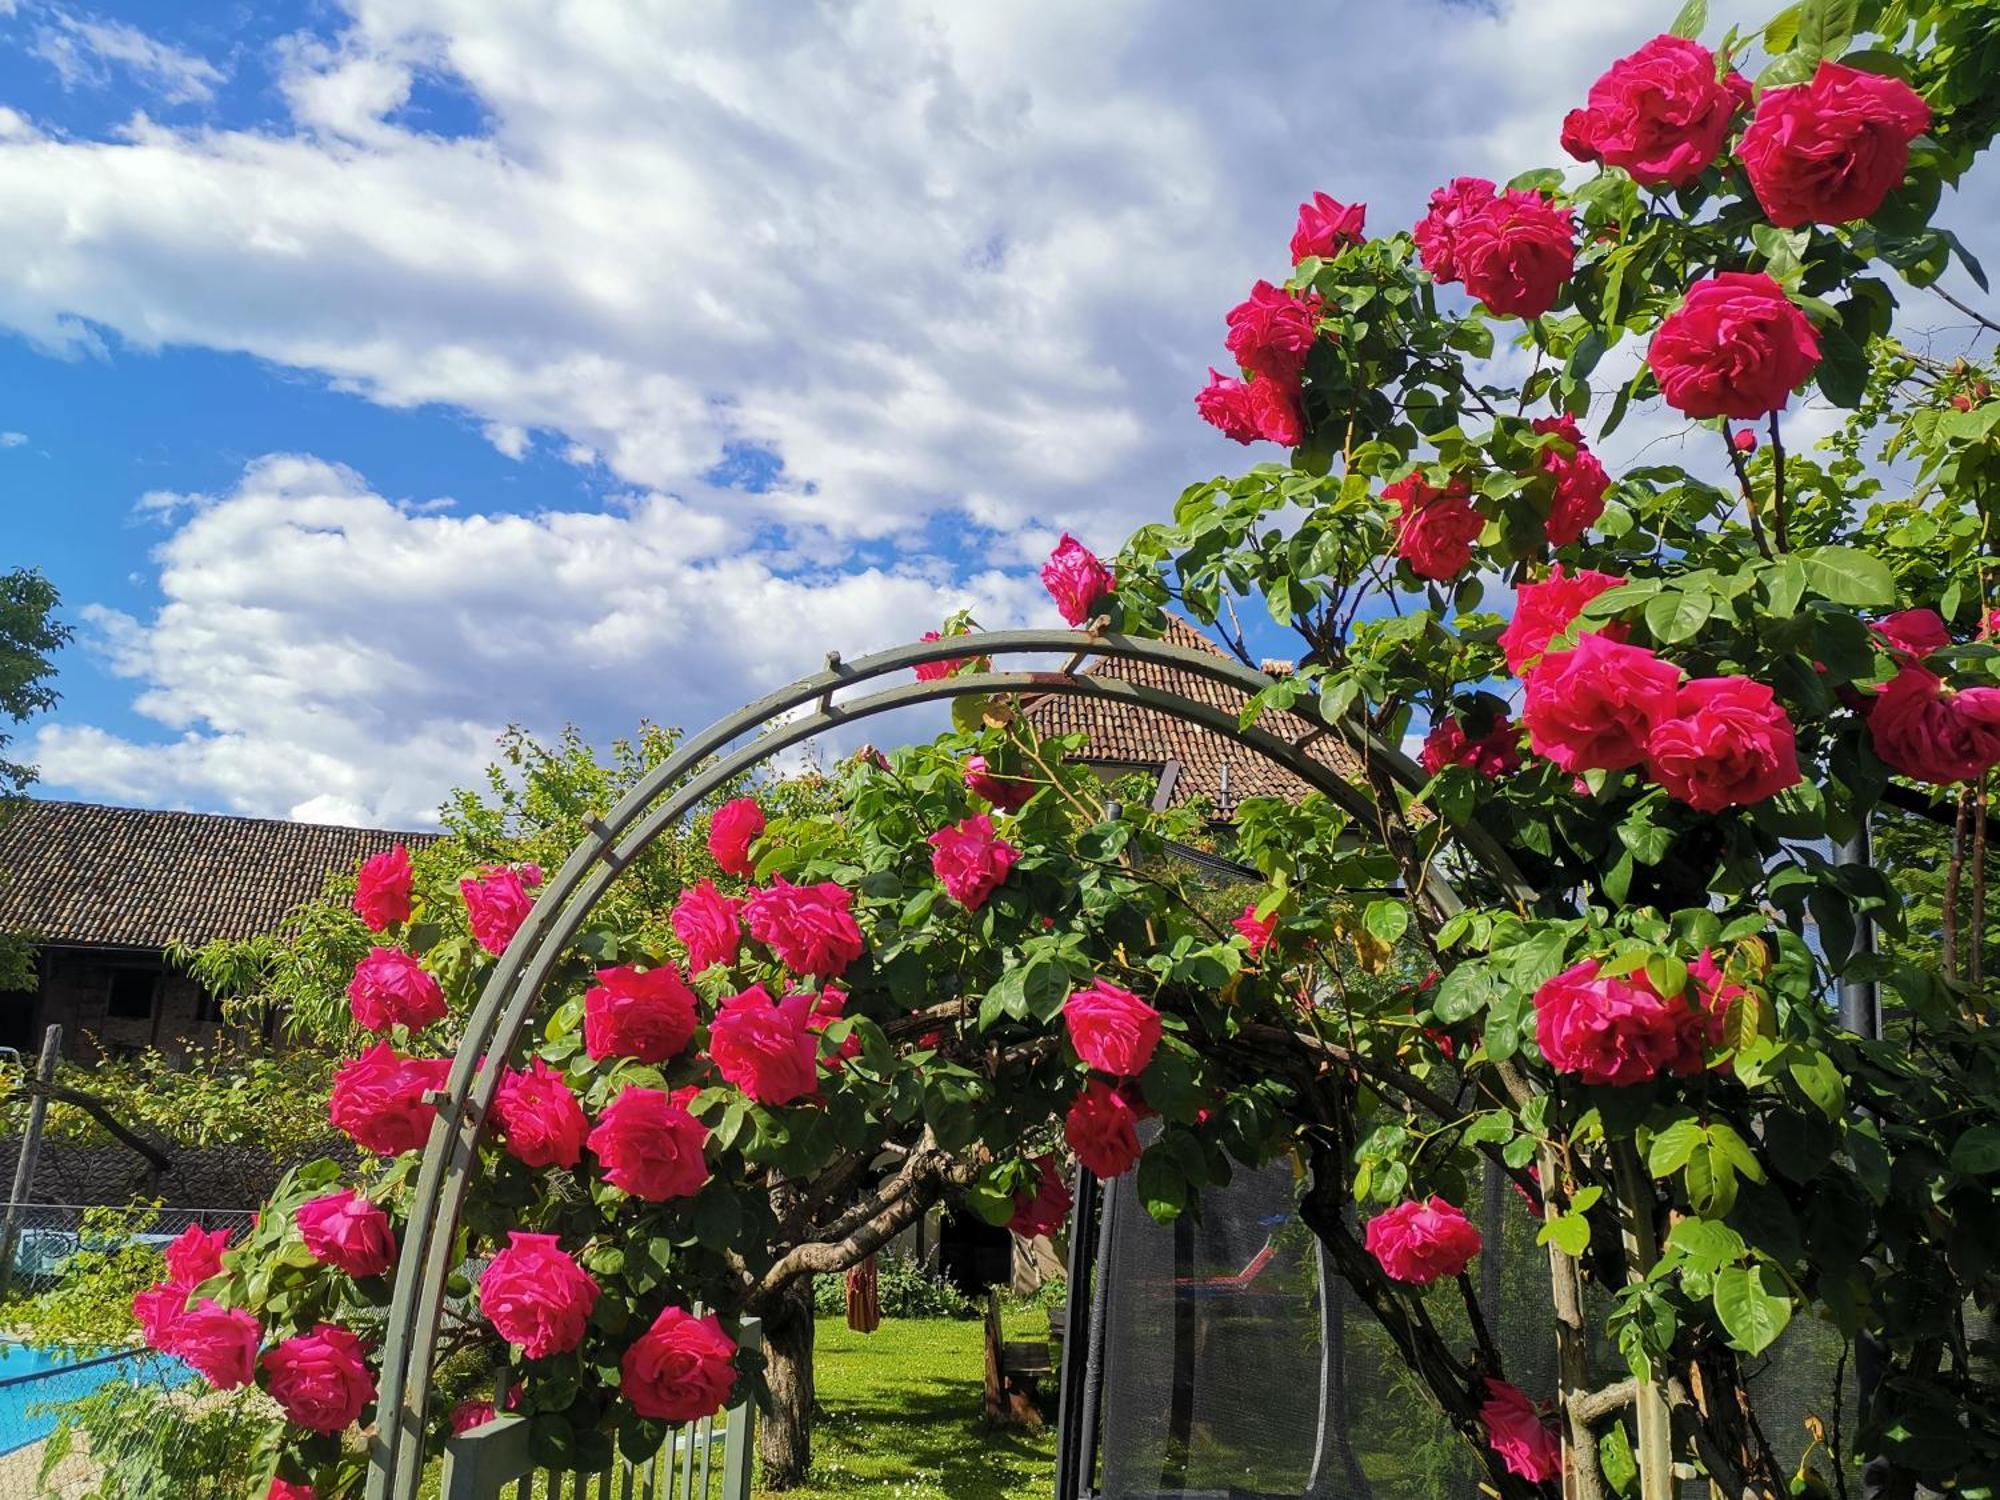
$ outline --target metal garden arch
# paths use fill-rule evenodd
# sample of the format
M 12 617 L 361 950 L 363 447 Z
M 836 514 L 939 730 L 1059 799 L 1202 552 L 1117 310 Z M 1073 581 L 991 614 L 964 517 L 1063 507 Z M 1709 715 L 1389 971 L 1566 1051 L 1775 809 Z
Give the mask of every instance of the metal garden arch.
M 1400 786 L 1415 787 L 1426 779 L 1409 758 L 1353 725 L 1328 722 L 1310 701 L 1291 709 L 1312 727 L 1296 743 L 1239 723 L 1234 714 L 1161 689 L 1077 670 L 1088 657 L 1108 657 L 1177 669 L 1254 695 L 1270 678 L 1226 658 L 1127 635 L 1023 629 L 913 643 L 847 663 L 831 653 L 824 669 L 719 720 L 689 740 L 600 820 L 547 886 L 495 967 L 469 1020 L 449 1074 L 422 1162 L 394 1284 L 366 1493 L 368 1500 L 415 1500 L 425 1462 L 424 1431 L 431 1367 L 459 1219 L 477 1164 L 477 1144 L 507 1059 L 530 1021 L 544 985 L 565 949 L 623 868 L 713 790 L 806 739 L 898 709 L 967 695 L 1036 692 L 1100 697 L 1163 713 L 1226 735 L 1290 771 L 1360 821 L 1373 817 L 1373 799 L 1307 752 L 1321 738 L 1334 735 Z M 930 682 L 902 683 L 837 703 L 836 696 L 891 674 L 972 655 L 980 657 L 979 669 Z M 1501 845 L 1475 826 L 1454 831 L 1473 858 L 1515 889 L 1526 889 Z M 1068 655 L 1060 671 L 994 671 L 994 657 Z M 1439 876 L 1426 884 L 1426 897 L 1446 916 L 1458 908 L 1458 897 Z

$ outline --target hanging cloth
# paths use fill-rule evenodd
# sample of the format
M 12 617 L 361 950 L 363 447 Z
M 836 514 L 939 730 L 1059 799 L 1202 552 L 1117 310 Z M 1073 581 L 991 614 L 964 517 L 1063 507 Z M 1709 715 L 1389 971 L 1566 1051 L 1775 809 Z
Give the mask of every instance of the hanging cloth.
M 845 1280 L 846 1319 L 849 1329 L 865 1334 L 873 1333 L 879 1326 L 881 1319 L 878 1295 L 878 1272 L 876 1255 L 871 1254 L 863 1261 L 846 1272 Z

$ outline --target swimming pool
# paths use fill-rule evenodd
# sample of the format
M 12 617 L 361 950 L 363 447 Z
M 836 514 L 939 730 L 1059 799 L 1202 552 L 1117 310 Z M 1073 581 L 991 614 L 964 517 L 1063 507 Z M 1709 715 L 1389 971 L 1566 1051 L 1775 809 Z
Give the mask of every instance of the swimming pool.
M 49 1436 L 57 1426 L 58 1416 L 41 1408 L 87 1395 L 114 1379 L 136 1377 L 172 1380 L 164 1366 L 172 1363 L 185 1379 L 185 1368 L 140 1349 L 41 1348 L 19 1343 L 0 1342 L 0 1456 Z

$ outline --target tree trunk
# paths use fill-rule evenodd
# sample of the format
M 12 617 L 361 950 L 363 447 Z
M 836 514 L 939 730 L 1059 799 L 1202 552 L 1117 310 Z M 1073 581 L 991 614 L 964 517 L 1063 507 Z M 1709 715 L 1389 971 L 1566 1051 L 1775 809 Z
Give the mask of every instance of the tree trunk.
M 759 1424 L 758 1445 L 762 1469 L 761 1488 L 773 1491 L 791 1489 L 804 1481 L 811 1463 L 811 1437 L 816 1404 L 813 1368 L 814 1335 L 812 1277 L 800 1277 L 772 1297 L 762 1310 L 763 1342 L 771 1407 Z

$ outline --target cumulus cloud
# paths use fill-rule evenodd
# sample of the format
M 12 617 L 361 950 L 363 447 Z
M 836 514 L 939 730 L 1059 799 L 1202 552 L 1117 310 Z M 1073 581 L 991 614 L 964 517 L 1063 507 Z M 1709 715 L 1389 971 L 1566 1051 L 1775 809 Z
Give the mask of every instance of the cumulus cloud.
M 350 469 L 309 456 L 271 455 L 251 465 L 231 492 L 211 497 L 165 496 L 152 510 L 174 526 L 155 552 L 164 604 L 148 619 L 97 606 L 83 611 L 89 647 L 138 687 L 135 708 L 164 732 L 164 744 L 143 743 L 65 719 L 41 726 L 33 752 L 48 782 L 130 801 L 221 806 L 249 813 L 402 826 L 429 819 L 444 789 L 475 777 L 509 722 L 547 733 L 571 721 L 608 736 L 648 718 L 693 727 L 816 668 L 829 645 L 853 656 L 909 638 L 957 607 L 971 607 L 990 628 L 1056 620 L 1033 582 L 993 570 L 957 582 L 934 558 L 833 573 L 762 554 L 732 525 L 656 493 L 633 495 L 613 509 L 499 516 L 386 500 Z

